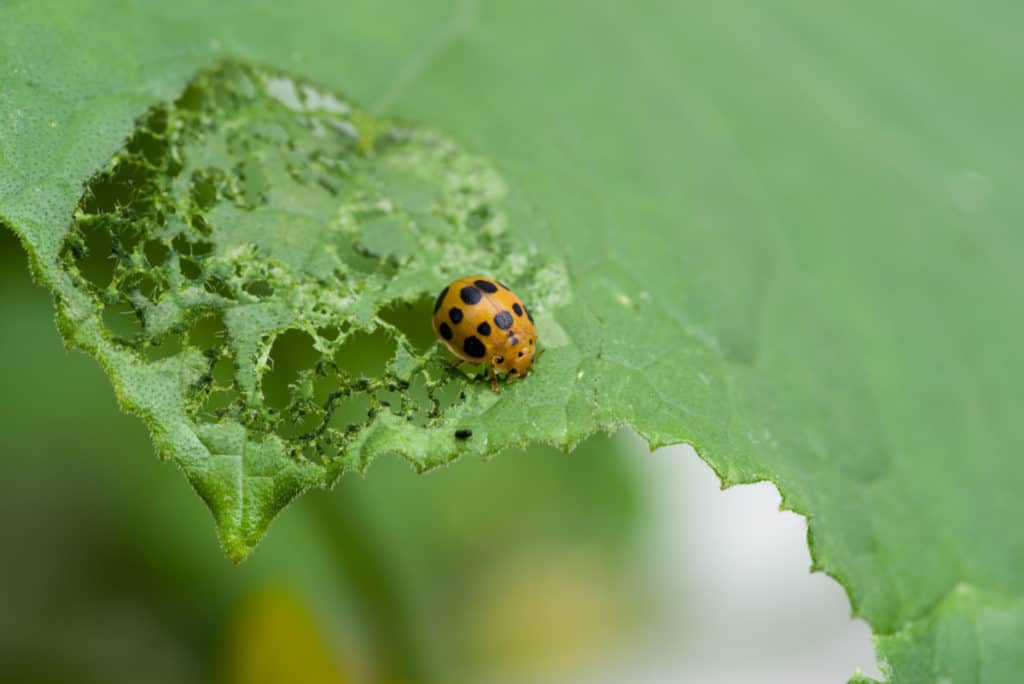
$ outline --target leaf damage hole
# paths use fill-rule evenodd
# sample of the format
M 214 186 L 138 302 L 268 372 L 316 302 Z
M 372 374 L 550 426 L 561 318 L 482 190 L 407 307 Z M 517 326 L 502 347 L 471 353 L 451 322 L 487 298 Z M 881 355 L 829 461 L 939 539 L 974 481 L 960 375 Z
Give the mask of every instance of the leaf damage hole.
M 262 378 L 262 390 L 265 404 L 279 411 L 285 410 L 294 402 L 303 398 L 312 396 L 313 370 L 321 355 L 315 348 L 313 339 L 306 331 L 292 329 L 285 332 L 275 338 L 270 355 L 269 370 Z
M 104 290 L 109 286 L 113 278 L 116 264 L 116 258 L 113 252 L 113 241 L 111 232 L 106 226 L 97 223 L 85 224 L 79 234 L 80 241 L 70 248 L 77 257 L 77 267 L 82 276 L 98 290 Z
M 119 344 L 130 345 L 142 334 L 142 323 L 135 308 L 129 302 L 115 302 L 104 307 L 103 314 L 103 321 L 104 325 L 114 341 Z
M 434 408 L 431 414 L 435 417 L 443 415 L 449 409 L 465 400 L 465 394 L 461 384 L 453 381 L 449 381 L 441 384 L 431 392 L 431 397 L 434 403 Z
M 242 398 L 234 377 L 236 373 L 236 363 L 233 356 L 225 355 L 215 361 L 210 373 L 206 390 L 206 397 L 200 415 L 205 421 L 216 421 L 230 415 L 232 411 L 237 408 Z
M 157 362 L 179 354 L 182 349 L 182 335 L 175 333 L 170 333 L 159 338 L 147 340 L 141 351 L 144 355 L 147 361 L 151 363 Z
M 249 294 L 256 298 L 263 299 L 271 297 L 274 293 L 274 288 L 267 280 L 259 279 L 255 279 L 246 283 L 243 289 Z
M 380 319 L 395 327 L 411 345 L 415 351 L 422 354 L 431 348 L 435 344 L 436 340 L 431 323 L 434 301 L 432 296 L 424 296 L 411 304 L 406 302 L 397 302 L 385 308 L 378 314 Z
M 333 408 L 329 426 L 341 432 L 354 432 L 368 424 L 373 414 L 371 401 L 365 393 L 358 392 L 338 399 Z
M 437 406 L 431 394 L 426 375 L 422 372 L 416 374 L 410 382 L 408 392 L 408 409 L 404 414 L 406 419 L 421 427 L 426 427 L 432 417 L 440 417 L 440 412 L 436 410 Z
M 383 377 L 387 370 L 387 364 L 395 355 L 396 343 L 389 333 L 381 327 L 370 333 L 361 330 L 349 336 L 335 354 L 334 361 L 339 370 L 354 379 L 374 379 Z
M 218 310 L 204 312 L 199 315 L 185 334 L 185 338 L 188 344 L 200 351 L 215 350 L 219 349 L 226 343 L 227 333 L 223 312 Z
M 376 405 L 381 408 L 388 408 L 394 415 L 401 416 L 405 415 L 403 394 L 392 390 L 387 390 L 381 389 L 376 392 L 374 396 Z

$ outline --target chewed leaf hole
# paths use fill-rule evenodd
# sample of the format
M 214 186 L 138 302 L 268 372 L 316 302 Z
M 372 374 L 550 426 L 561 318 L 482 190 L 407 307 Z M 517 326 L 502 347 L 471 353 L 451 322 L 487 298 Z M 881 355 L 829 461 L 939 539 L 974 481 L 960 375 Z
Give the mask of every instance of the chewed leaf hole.
M 433 310 L 434 298 L 430 296 L 419 298 L 413 305 L 401 301 L 382 310 L 379 315 L 381 319 L 397 328 L 416 351 L 422 353 L 431 347 L 436 340 L 431 323 L 431 317 Z
M 230 389 L 222 389 L 216 388 L 211 390 L 206 401 L 203 405 L 201 413 L 202 418 L 207 421 L 214 421 L 220 418 L 227 413 L 232 406 L 239 400 L 240 396 L 238 392 L 232 388 Z
M 142 332 L 142 325 L 137 313 L 132 305 L 126 302 L 109 304 L 104 308 L 103 317 L 104 324 L 114 339 L 121 343 L 130 343 Z
M 338 369 L 355 378 L 364 378 L 368 379 L 379 378 L 385 374 L 388 361 L 393 357 L 396 349 L 396 343 L 384 329 L 378 329 L 372 333 L 358 332 L 348 337 L 333 358 Z
M 211 371 L 211 376 L 215 385 L 221 388 L 226 388 L 232 385 L 235 373 L 234 362 L 232 358 L 225 356 L 217 360 Z
M 161 265 L 165 262 L 171 249 L 162 241 L 157 239 L 153 239 L 146 242 L 144 249 L 144 253 L 150 266 L 156 267 Z
M 313 338 L 306 332 L 299 330 L 289 330 L 275 338 L 270 357 L 270 371 L 263 376 L 262 388 L 265 404 L 280 411 L 286 409 L 292 400 L 301 396 L 303 388 L 299 384 L 301 379 L 312 382 L 312 371 L 320 356 L 314 347 Z
M 182 349 L 182 335 L 175 333 L 170 333 L 158 339 L 149 341 L 141 350 L 148 362 L 156 362 L 178 354 Z
M 265 280 L 257 279 L 249 282 L 244 286 L 244 290 L 255 297 L 260 298 L 266 298 L 272 296 L 274 292 L 273 286 Z
M 181 275 L 188 280 L 197 280 L 202 274 L 202 270 L 199 261 L 190 257 L 184 256 L 179 256 L 179 267 Z
M 357 429 L 368 421 L 372 407 L 369 397 L 363 393 L 356 393 L 338 400 L 334 408 L 329 425 L 336 430 L 343 432 L 353 431 Z
M 408 396 L 410 400 L 410 410 L 406 415 L 407 419 L 420 427 L 427 426 L 432 415 L 436 415 L 434 398 L 430 395 L 430 389 L 425 374 L 419 372 L 412 380 L 409 385 Z
M 403 416 L 405 413 L 403 406 L 403 395 L 399 392 L 387 390 L 379 390 L 374 394 L 379 406 L 389 408 L 394 415 Z
M 432 397 L 437 405 L 436 409 L 439 414 L 443 414 L 448 409 L 461 401 L 465 398 L 463 387 L 460 383 L 450 381 L 441 385 L 433 392 Z
M 317 373 L 313 386 L 313 401 L 320 406 L 326 406 L 333 396 L 340 394 L 341 384 L 341 379 L 333 365 L 325 364 L 321 368 L 321 372 Z
M 226 343 L 226 329 L 223 315 L 219 310 L 202 313 L 187 332 L 186 337 L 189 345 L 201 350 L 217 349 Z
M 106 288 L 111 282 L 116 264 L 114 255 L 112 250 L 113 244 L 111 232 L 105 225 L 90 225 L 82 231 L 81 235 L 83 239 L 78 251 L 80 255 L 77 266 L 83 277 L 96 288 L 101 290 Z
M 341 329 L 337 326 L 330 325 L 321 328 L 317 330 L 317 335 L 323 339 L 329 342 L 333 341 L 337 338 L 341 331 Z

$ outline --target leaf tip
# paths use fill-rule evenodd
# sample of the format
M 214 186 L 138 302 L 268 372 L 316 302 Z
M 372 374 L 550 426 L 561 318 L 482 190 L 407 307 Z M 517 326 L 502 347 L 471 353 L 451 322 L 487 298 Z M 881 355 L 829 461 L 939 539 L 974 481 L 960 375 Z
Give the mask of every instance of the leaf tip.
M 218 534 L 223 551 L 232 564 L 237 566 L 247 559 L 255 548 L 256 542 L 246 539 L 233 530 L 226 530 L 219 527 Z

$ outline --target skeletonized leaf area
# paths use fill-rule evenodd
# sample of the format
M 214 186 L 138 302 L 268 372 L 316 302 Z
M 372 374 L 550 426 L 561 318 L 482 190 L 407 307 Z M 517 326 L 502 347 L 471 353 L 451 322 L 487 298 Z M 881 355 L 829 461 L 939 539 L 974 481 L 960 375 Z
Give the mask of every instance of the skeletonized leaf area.
M 499 401 L 464 371 L 452 369 L 434 342 L 429 320 L 435 294 L 448 280 L 471 272 L 492 273 L 522 289 L 540 312 L 566 291 L 563 267 L 511 238 L 504 182 L 490 166 L 434 132 L 373 117 L 338 96 L 282 74 L 232 63 L 199 74 L 173 104 L 151 108 L 125 146 L 86 187 L 61 254 L 60 322 L 65 337 L 98 356 L 111 375 L 124 406 L 146 419 L 161 453 L 178 463 L 215 514 L 227 553 L 238 560 L 252 549 L 276 512 L 306 487 L 330 485 L 341 472 L 364 469 L 379 452 L 397 451 L 422 470 L 447 462 L 462 450 L 491 451 L 508 445 L 508 440 L 465 440 L 463 422 Z

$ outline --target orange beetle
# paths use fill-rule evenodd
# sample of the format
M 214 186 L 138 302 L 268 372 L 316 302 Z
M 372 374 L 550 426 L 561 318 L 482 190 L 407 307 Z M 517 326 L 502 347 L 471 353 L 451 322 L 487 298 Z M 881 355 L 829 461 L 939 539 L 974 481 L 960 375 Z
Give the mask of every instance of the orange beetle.
M 497 373 L 524 378 L 528 374 L 536 357 L 537 337 L 533 318 L 526 306 L 509 288 L 498 281 L 482 276 L 471 276 L 453 281 L 438 294 L 433 313 L 433 327 L 440 340 L 459 358 L 456 365 L 466 362 L 488 365 L 493 391 L 498 392 Z

